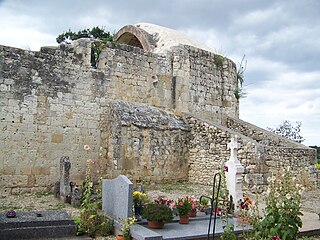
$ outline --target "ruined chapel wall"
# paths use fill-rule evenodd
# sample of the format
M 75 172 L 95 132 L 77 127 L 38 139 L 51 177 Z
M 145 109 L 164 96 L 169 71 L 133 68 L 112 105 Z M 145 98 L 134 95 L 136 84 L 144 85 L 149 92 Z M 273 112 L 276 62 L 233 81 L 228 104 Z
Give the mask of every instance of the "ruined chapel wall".
M 125 45 L 117 45 L 104 48 L 100 55 L 97 69 L 103 72 L 107 71 L 111 82 L 110 88 L 108 90 L 111 99 L 114 99 L 139 103 L 144 103 L 150 105 L 167 109 L 172 109 L 172 73 L 171 58 L 150 53 L 134 47 Z
M 238 159 L 244 166 L 248 166 L 250 164 L 255 164 L 256 156 L 256 151 L 254 143 L 251 139 L 228 129 L 218 124 L 189 116 L 185 118 L 190 125 L 192 138 L 189 144 L 190 167 L 189 172 L 189 181 L 204 184 L 212 184 L 213 178 L 215 173 L 220 172 L 223 167 L 225 162 L 229 160 L 231 150 L 226 147 L 234 135 L 238 135 L 238 142 L 242 145 L 238 152 Z
M 189 181 L 204 184 L 212 184 L 214 174 L 222 169 L 223 163 L 229 159 L 230 151 L 226 146 L 234 135 L 238 135 L 238 142 L 242 145 L 238 151 L 238 159 L 245 168 L 244 181 L 247 187 L 260 191 L 266 188 L 268 184 L 267 178 L 273 173 L 285 168 L 290 167 L 290 169 L 298 178 L 302 176 L 302 171 L 306 171 L 314 160 L 315 154 L 313 150 L 308 148 L 299 148 L 281 147 L 267 146 L 260 144 L 255 140 L 236 131 L 222 126 L 212 122 L 207 122 L 190 116 L 185 119 L 190 123 L 192 139 L 189 146 L 190 158 Z
M 248 136 L 252 138 L 258 142 L 264 145 L 279 147 L 303 148 L 305 148 L 310 149 L 310 148 L 298 143 L 280 136 L 276 134 L 261 128 L 249 123 L 237 118 L 234 118 L 230 116 L 226 116 L 226 127 L 242 133 L 243 135 Z M 311 151 L 315 151 L 313 150 L 311 149 Z
M 153 182 L 163 182 L 184 180 L 188 180 L 188 158 L 189 160 L 187 145 L 190 135 L 189 128 L 182 120 L 175 116 L 144 105 L 133 105 L 130 103 L 116 101 L 111 103 L 106 109 L 102 126 L 102 151 L 103 153 L 101 161 L 107 164 L 106 171 L 108 178 L 112 178 L 121 174 L 125 174 L 134 182 L 148 181 Z
M 103 71 L 108 71 L 110 75 L 111 83 L 110 87 L 108 91 L 112 97 L 110 98 L 120 100 L 146 104 L 177 112 L 186 112 L 204 118 L 221 122 L 221 118 L 222 114 L 227 114 L 234 117 L 238 117 L 238 104 L 234 94 L 236 86 L 236 73 L 235 64 L 230 60 L 224 57 L 222 66 L 216 66 L 214 58 L 215 54 L 188 46 L 182 46 L 176 47 L 165 55 L 161 55 L 150 53 L 134 47 L 125 45 L 116 45 L 104 49 L 99 57 L 98 70 Z
M 189 47 L 190 69 L 190 83 L 189 90 L 191 99 L 189 112 L 196 116 L 206 119 L 214 121 L 221 124 L 223 115 L 229 115 L 238 119 L 238 103 L 235 96 L 236 88 L 236 66 L 231 60 L 216 54 L 199 49 Z
M 199 117 L 206 116 L 211 119 L 216 115 L 216 110 L 213 106 L 219 102 L 207 106 L 211 100 L 202 94 L 201 81 L 202 75 L 195 77 L 196 71 L 203 71 L 200 66 L 208 60 L 208 67 L 212 64 L 207 57 L 202 58 L 199 50 L 192 48 L 184 47 L 184 55 L 179 56 L 179 52 L 175 53 L 169 53 L 165 56 L 145 52 L 140 49 L 123 45 L 107 46 L 101 53 L 97 68 L 92 68 L 90 62 L 92 41 L 88 39 L 81 39 L 76 41 L 71 45 L 62 45 L 58 47 L 43 47 L 40 52 L 27 51 L 10 47 L 0 46 L 0 130 L 0 171 L 1 175 L 0 184 L 1 192 L 16 193 L 27 191 L 40 191 L 48 189 L 59 179 L 59 161 L 62 156 L 69 156 L 71 161 L 71 179 L 77 181 L 83 178 L 86 159 L 98 159 L 101 137 L 104 133 L 101 129 L 103 117 L 110 101 L 119 100 L 136 103 L 141 103 L 176 112 L 191 112 Z M 173 145 L 173 139 L 178 139 L 181 132 L 175 130 L 162 132 L 150 127 L 148 134 L 159 141 L 151 144 L 155 148 L 157 143 L 162 150 L 160 156 L 169 156 L 170 161 L 178 157 L 178 151 L 174 152 L 174 148 L 185 149 L 183 145 Z M 121 130 L 126 131 L 127 138 L 134 137 L 130 132 L 143 132 L 142 128 L 136 129 L 136 126 L 122 126 Z M 161 138 L 167 139 L 171 144 L 169 154 L 163 155 L 166 148 Z M 182 157 L 178 162 L 184 163 L 188 153 L 183 149 Z M 175 175 L 173 171 L 163 170 L 164 176 Z M 92 151 L 84 151 L 83 146 L 87 144 L 91 146 Z M 213 96 L 224 93 L 219 90 L 209 96 Z M 196 102 L 195 98 L 198 94 L 203 100 Z M 186 140 L 184 134 L 180 142 Z M 128 153 L 119 156 L 128 157 Z M 216 80 L 213 75 L 213 84 Z M 166 136 L 170 133 L 173 137 Z M 176 170 L 176 165 L 171 167 Z M 191 93 L 192 88 L 196 89 Z M 174 78 L 176 82 L 174 87 Z
M 99 148 L 100 136 L 99 122 L 100 116 L 100 106 L 106 99 L 100 95 L 100 89 L 104 89 L 108 84 L 96 71 L 92 71 L 83 61 L 83 51 L 74 52 L 73 49 L 43 48 L 39 53 L 1 46 L 0 53 L 0 127 L 1 131 L 0 138 L 0 187 L 1 193 L 20 193 L 26 191 L 48 191 L 59 178 L 59 161 L 62 156 L 69 156 L 72 164 L 71 173 L 73 180 L 82 179 L 85 160 L 89 158 L 96 158 L 98 154 L 95 150 Z M 94 149 L 88 153 L 82 148 L 86 143 Z

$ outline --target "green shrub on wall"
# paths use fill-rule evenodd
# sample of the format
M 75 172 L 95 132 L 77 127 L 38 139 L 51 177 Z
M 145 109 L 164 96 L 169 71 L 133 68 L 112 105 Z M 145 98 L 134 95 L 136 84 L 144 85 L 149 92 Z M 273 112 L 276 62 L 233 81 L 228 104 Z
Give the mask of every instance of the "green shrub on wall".
M 101 28 L 97 26 L 98 27 L 94 27 L 91 29 L 86 29 L 80 30 L 77 32 L 72 32 L 71 29 L 59 35 L 56 39 L 57 43 L 64 43 L 62 42 L 68 43 L 71 41 L 76 40 L 82 38 L 87 38 L 96 39 L 97 41 L 93 42 L 91 48 L 91 63 L 92 67 L 96 68 L 100 53 L 101 53 L 102 49 L 106 47 L 106 43 L 109 42 L 114 43 L 113 35 L 108 32 L 103 28 Z

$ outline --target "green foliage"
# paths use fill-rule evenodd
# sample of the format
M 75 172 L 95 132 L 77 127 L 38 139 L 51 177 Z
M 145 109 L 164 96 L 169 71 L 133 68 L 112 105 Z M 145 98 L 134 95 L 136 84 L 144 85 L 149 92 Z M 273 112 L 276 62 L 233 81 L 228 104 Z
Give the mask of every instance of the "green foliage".
M 244 55 L 237 69 L 237 85 L 236 89 L 235 94 L 236 99 L 244 98 L 245 97 L 247 93 L 245 91 L 243 87 L 244 80 L 244 73 L 246 69 L 247 64 L 247 60 L 245 60 L 245 55 Z
M 56 39 L 57 43 L 67 42 L 75 40 L 82 38 L 89 38 L 97 40 L 98 41 L 93 42 L 91 48 L 91 64 L 93 67 L 97 67 L 97 63 L 102 49 L 106 47 L 106 43 L 109 42 L 114 43 L 113 35 L 108 32 L 106 32 L 104 28 L 96 27 L 91 28 L 93 29 L 86 29 L 80 30 L 77 32 L 73 32 L 69 29 L 68 31 L 64 32 L 57 37 Z
M 113 220 L 108 219 L 105 215 L 101 208 L 102 203 L 101 200 L 101 190 L 97 191 L 99 197 L 95 198 L 93 196 L 94 192 L 93 185 L 94 177 L 91 171 L 91 165 L 94 161 L 88 160 L 86 166 L 86 175 L 85 179 L 83 183 L 83 193 L 81 201 L 81 205 L 80 216 L 74 218 L 74 221 L 77 226 L 77 233 L 78 235 L 86 233 L 91 237 L 93 237 L 98 234 L 105 236 L 111 235 L 113 231 Z M 99 184 L 97 188 L 101 188 L 101 184 Z
M 262 238 L 269 238 L 269 239 L 273 236 L 277 236 L 284 240 L 289 240 L 296 239 L 297 234 L 300 226 L 302 228 L 302 222 L 300 217 L 302 214 L 300 210 L 301 208 L 301 192 L 302 186 L 295 183 L 295 179 L 290 173 L 288 168 L 281 176 L 280 172 L 277 176 L 273 176 L 269 179 L 269 189 L 267 193 L 267 205 L 265 211 L 265 215 L 261 222 L 257 223 L 255 227 L 256 229 L 257 237 Z
M 167 205 L 163 204 L 151 203 L 152 204 L 148 204 L 143 210 L 142 213 L 142 217 L 149 220 L 154 221 L 170 221 L 173 219 L 173 215 L 172 211 Z
M 227 221 L 227 222 L 225 226 L 223 227 L 224 231 L 221 235 L 220 238 L 222 240 L 236 240 L 236 236 L 234 232 L 234 225 L 229 223 L 228 220 L 228 216 L 227 219 L 226 217 Z
M 130 218 L 119 219 L 119 223 L 123 226 L 121 228 L 122 233 L 123 234 L 118 236 L 121 236 L 125 238 L 130 239 L 131 239 L 131 224 L 132 226 L 135 222 L 137 220 L 133 217 L 128 217 Z
M 77 32 L 72 32 L 71 29 L 59 35 L 56 39 L 57 43 L 61 43 L 70 40 L 76 40 L 82 38 L 90 38 L 99 39 L 103 41 L 113 41 L 113 37 L 110 33 L 105 31 L 104 28 L 96 27 L 91 28 L 93 29 L 86 29 L 80 30 Z
M 303 137 L 300 134 L 300 130 L 302 123 L 297 121 L 295 126 L 289 121 L 287 120 L 285 120 L 275 129 L 268 127 L 267 126 L 267 130 L 268 130 L 281 136 L 294 141 L 300 143 L 304 141 Z
M 143 193 L 139 191 L 134 191 L 133 194 L 133 202 L 135 206 L 141 206 L 151 201 L 149 199 L 147 195 L 148 194 Z
M 41 198 L 43 196 L 48 196 L 54 194 L 51 192 L 35 192 L 35 194 L 34 194 L 36 197 Z
M 222 210 L 221 211 L 222 215 L 225 215 L 233 213 L 234 209 L 234 203 L 231 201 L 229 192 L 227 188 L 226 177 L 224 169 L 224 165 L 222 165 L 220 169 L 221 181 L 220 185 L 220 189 L 218 199 L 218 208 Z
M 189 211 L 192 209 L 192 205 L 191 198 L 187 197 L 183 198 L 178 198 L 176 202 L 175 201 L 176 207 L 176 208 L 178 212 L 179 215 L 182 216 L 188 215 Z
M 223 56 L 215 54 L 214 57 L 214 63 L 217 67 L 221 68 L 223 67 L 223 63 L 225 58 Z

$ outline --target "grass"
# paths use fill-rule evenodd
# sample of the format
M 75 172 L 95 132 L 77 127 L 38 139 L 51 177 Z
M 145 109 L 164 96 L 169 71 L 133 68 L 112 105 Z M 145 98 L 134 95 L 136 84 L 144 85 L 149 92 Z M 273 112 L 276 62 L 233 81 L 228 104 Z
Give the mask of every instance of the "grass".
M 66 207 L 65 203 L 57 203 L 56 205 L 49 208 L 46 210 L 60 210 L 65 208 Z
M 7 204 L 9 205 L 4 205 L 0 206 L 0 211 L 17 210 L 21 210 L 22 208 L 21 206 L 13 204 Z
M 33 194 L 35 195 L 35 196 L 39 198 L 41 198 L 43 196 L 48 196 L 54 194 L 51 192 L 37 192 Z

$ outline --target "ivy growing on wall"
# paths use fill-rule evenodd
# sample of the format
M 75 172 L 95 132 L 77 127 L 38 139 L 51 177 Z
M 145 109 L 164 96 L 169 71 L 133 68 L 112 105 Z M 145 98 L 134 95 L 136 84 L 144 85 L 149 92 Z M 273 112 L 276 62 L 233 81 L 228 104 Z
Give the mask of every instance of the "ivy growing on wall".
M 93 41 L 91 48 L 91 66 L 95 68 L 97 64 L 98 59 L 102 49 L 106 47 L 106 43 L 109 42 L 114 43 L 113 35 L 109 32 L 104 29 L 97 26 L 98 27 L 94 27 L 91 29 L 86 28 L 88 29 L 79 30 L 78 32 L 74 32 L 69 29 L 68 31 L 64 32 L 57 37 L 56 39 L 57 43 L 71 43 L 71 41 L 76 40 L 82 38 L 89 38 L 98 40 L 94 42 Z

